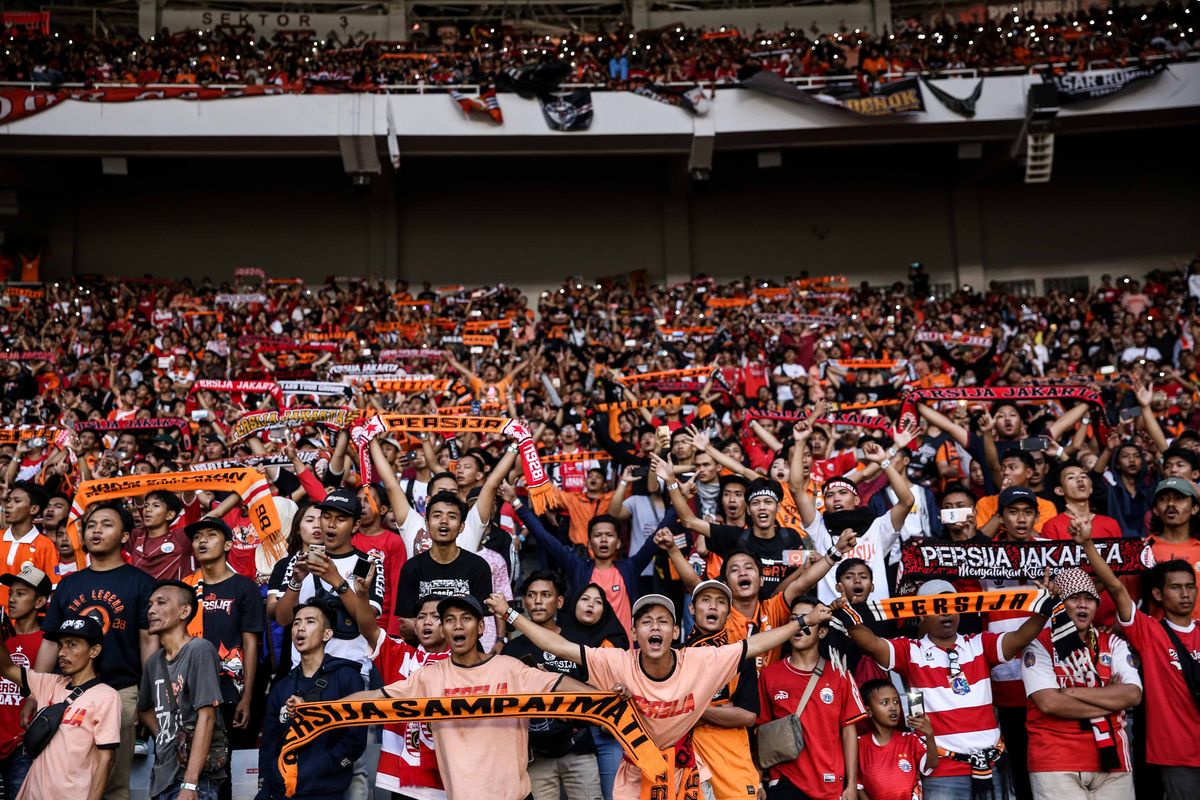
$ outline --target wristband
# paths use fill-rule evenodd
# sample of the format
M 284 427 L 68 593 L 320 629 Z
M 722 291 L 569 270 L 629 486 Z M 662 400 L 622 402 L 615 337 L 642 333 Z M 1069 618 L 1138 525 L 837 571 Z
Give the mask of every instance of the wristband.
M 296 592 L 300 592 L 302 588 L 302 584 L 289 580 L 287 584 L 288 589 Z
M 510 443 L 507 448 L 508 453 L 516 454 L 519 453 L 519 446 L 515 443 Z
M 835 547 L 831 547 L 825 554 L 832 562 L 837 563 L 843 560 L 844 556 Z
M 199 786 L 196 784 L 184 782 L 180 784 L 180 790 L 189 790 L 194 792 L 198 792 Z
M 894 458 L 897 454 L 897 448 L 893 447 L 885 451 L 888 459 Z
M 879 463 L 879 465 L 881 470 L 886 470 L 891 464 L 891 459 L 885 459 Z
M 514 497 L 514 498 L 511 502 L 512 507 L 516 510 L 518 510 L 524 506 L 523 502 L 518 497 Z
M 667 486 L 668 491 L 678 490 L 680 486 L 679 482 L 675 481 Z
M 510 626 L 514 626 L 516 621 L 520 616 L 516 610 L 510 607 L 505 615 L 505 621 Z

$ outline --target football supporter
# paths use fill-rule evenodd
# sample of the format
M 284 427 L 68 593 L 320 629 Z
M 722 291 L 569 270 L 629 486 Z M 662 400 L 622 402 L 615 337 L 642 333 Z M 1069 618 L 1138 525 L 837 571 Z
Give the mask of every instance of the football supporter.
M 10 588 L 6 612 L 13 631 L 6 638 L 4 643 L 11 661 L 17 668 L 32 668 L 43 636 L 39 623 L 39 615 L 44 611 L 52 586 L 50 579 L 32 564 L 26 564 L 19 573 L 0 575 L 0 583 Z M 0 682 L 0 727 L 5 733 L 0 736 L 0 778 L 9 796 L 15 798 L 19 792 L 32 761 L 24 747 L 23 738 L 24 730 L 20 720 L 20 710 L 24 700 L 24 692 L 20 683 L 3 678 Z
M 1001 515 L 1000 495 L 1004 490 L 1012 488 L 1029 488 L 1035 504 L 1036 517 L 1033 526 L 1033 530 L 1040 533 L 1044 525 L 1058 514 L 1054 504 L 1036 495 L 1029 486 L 1036 466 L 1033 456 L 1028 452 L 1018 449 L 1010 449 L 1000 461 L 1000 470 L 999 493 L 979 498 L 975 508 L 976 524 L 980 532 L 989 537 L 994 538 L 999 535 L 1004 521 Z
M 184 513 L 184 503 L 173 491 L 157 490 L 146 495 L 141 512 L 141 526 L 134 529 L 125 547 L 129 563 L 148 573 L 156 580 L 181 580 L 195 571 L 196 567 L 193 557 L 191 542 L 183 524 L 179 524 Z
M 34 524 L 35 517 L 39 516 L 47 501 L 45 492 L 38 483 L 18 482 L 10 488 L 4 502 L 4 519 L 8 524 L 0 543 L 4 557 L 0 564 L 0 575 L 17 574 L 27 562 L 49 575 L 54 575 L 58 557 L 52 541 L 41 533 Z M 8 586 L 0 585 L 0 606 L 7 603 Z
M 858 791 L 872 800 L 911 800 L 915 797 L 922 797 L 922 780 L 931 774 L 939 759 L 937 744 L 929 717 L 915 711 L 905 718 L 898 691 L 886 679 L 874 679 L 863 684 L 860 693 L 868 713 L 871 731 L 858 737 Z M 903 717 L 910 730 L 899 730 Z

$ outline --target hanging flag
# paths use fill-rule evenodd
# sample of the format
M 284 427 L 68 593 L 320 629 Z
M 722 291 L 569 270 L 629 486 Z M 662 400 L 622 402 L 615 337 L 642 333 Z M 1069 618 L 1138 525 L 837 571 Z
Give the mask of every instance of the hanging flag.
M 923 112 L 925 108 L 918 81 L 915 77 L 873 86 L 859 85 L 854 83 L 827 85 L 818 92 L 812 93 L 800 89 L 773 72 L 761 70 L 741 81 L 741 87 L 808 106 L 840 108 L 864 116 L 881 116 L 917 112 Z
M 925 87 L 945 106 L 954 113 L 967 118 L 973 118 L 975 114 L 975 105 L 981 95 L 984 79 L 980 78 L 973 91 L 968 97 L 960 99 L 953 96 L 938 87 L 922 75 L 921 80 Z
M 592 122 L 593 110 L 590 89 L 580 89 L 566 95 L 542 101 L 542 110 L 547 123 L 551 129 L 561 131 L 576 131 L 587 130 Z
M 1059 103 L 1068 104 L 1098 99 L 1120 92 L 1133 83 L 1155 77 L 1167 69 L 1165 64 L 1159 64 L 1152 66 L 1138 66 L 1112 70 L 1067 73 L 1053 76 L 1043 73 L 1044 82 L 1052 82 L 1056 86 Z
M 681 90 L 663 86 L 646 80 L 639 80 L 632 90 L 635 94 L 654 100 L 658 102 L 683 108 L 693 115 L 702 116 L 707 114 L 710 108 L 710 102 L 700 86 L 693 87 L 687 90 Z
M 492 121 L 499 124 L 503 124 L 503 117 L 494 88 L 489 88 L 478 96 L 470 96 L 453 89 L 450 94 L 451 99 L 456 102 L 468 117 L 477 115 L 489 117 Z
M 545 102 L 549 101 L 559 85 L 570 73 L 570 66 L 561 60 L 525 67 L 511 67 L 506 69 L 497 76 L 496 85 L 502 91 L 514 92 L 524 99 L 539 99 Z

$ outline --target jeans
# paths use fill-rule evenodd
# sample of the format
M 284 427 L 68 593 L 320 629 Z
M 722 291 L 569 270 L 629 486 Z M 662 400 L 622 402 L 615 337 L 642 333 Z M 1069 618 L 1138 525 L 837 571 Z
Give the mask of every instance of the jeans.
M 23 746 L 18 746 L 8 757 L 0 761 L 0 776 L 3 780 L 5 800 L 15 800 L 22 786 L 32 764 L 32 759 L 26 754 Z
M 972 796 L 971 783 L 974 779 L 969 775 L 963 776 L 929 777 L 923 779 L 924 800 L 971 800 Z M 1006 778 L 1004 762 L 994 764 L 992 780 L 995 800 L 1008 800 L 1011 796 Z
M 197 800 L 217 800 L 218 794 L 218 788 L 211 781 L 202 778 L 197 784 L 199 788 L 196 792 L 196 796 Z M 154 796 L 153 800 L 177 800 L 179 794 L 181 790 L 179 784 L 176 785 Z
M 601 795 L 597 759 L 593 753 L 570 753 L 558 758 L 535 757 L 527 768 L 535 800 L 559 800 L 563 792 L 568 800 L 600 800 Z
M 137 703 L 139 687 L 135 685 L 118 690 L 122 704 L 120 743 L 114 758 L 114 762 L 105 793 L 105 800 L 129 800 L 132 761 L 134 756 L 135 730 L 137 719 Z
M 601 792 L 603 800 L 612 800 L 615 778 L 623 758 L 623 750 L 619 742 L 607 732 L 597 727 L 593 729 L 593 737 L 597 748 L 596 757 L 599 771 Z
M 1194 767 L 1172 766 L 1162 766 L 1161 771 L 1162 782 L 1167 800 L 1194 800 L 1200 796 L 1200 768 Z

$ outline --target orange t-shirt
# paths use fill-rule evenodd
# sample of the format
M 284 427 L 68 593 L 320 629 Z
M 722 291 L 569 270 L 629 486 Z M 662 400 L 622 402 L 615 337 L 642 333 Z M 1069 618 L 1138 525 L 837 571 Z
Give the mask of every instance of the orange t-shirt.
M 1148 540 L 1155 563 L 1161 563 L 1169 560 L 1178 559 L 1183 560 L 1190 564 L 1194 570 L 1200 570 L 1200 540 L 1190 538 L 1183 542 L 1164 542 L 1151 535 Z M 1193 608 L 1192 618 L 1200 621 L 1200 603 Z M 1161 612 L 1156 606 L 1155 611 L 1159 612 L 1155 618 L 1161 617 Z
M 57 584 L 59 577 L 54 569 L 59 563 L 58 551 L 50 538 L 41 534 L 36 526 L 20 538 L 15 537 L 10 527 L 0 539 L 0 574 L 18 574 L 25 563 L 29 563 L 46 574 L 53 584 Z M 0 585 L 0 607 L 6 608 L 9 590 L 7 586 Z
M 471 392 L 475 399 L 481 402 L 506 403 L 512 379 L 504 378 L 499 381 L 489 384 L 480 379 L 470 379 Z
M 671 748 L 698 723 L 714 695 L 732 679 L 745 655 L 745 641 L 718 647 L 697 647 L 674 650 L 675 664 L 673 671 L 665 679 L 655 680 L 646 675 L 640 665 L 638 652 L 608 648 L 583 648 L 590 684 L 607 692 L 620 684 L 628 690 L 642 715 L 646 731 L 660 751 Z M 624 759 L 617 774 L 612 793 L 614 800 L 641 800 L 641 772 L 630 760 Z
M 477 798 L 523 798 L 531 794 L 531 784 L 526 767 L 528 760 L 528 720 L 517 717 L 431 722 L 439 772 L 448 797 Z M 553 691 L 563 676 L 529 667 L 513 657 L 498 655 L 470 668 L 457 666 L 449 659 L 428 663 L 407 678 L 384 686 L 387 697 L 439 697 L 453 695 L 539 694 Z M 480 759 L 481 742 L 486 749 L 486 767 Z
M 569 530 L 568 534 L 571 541 L 576 544 L 586 545 L 588 541 L 588 524 L 594 517 L 607 513 L 607 509 L 613 495 L 613 492 L 605 492 L 600 498 L 593 500 L 584 493 L 563 491 L 558 494 L 561 504 L 569 516 Z
M 759 602 L 753 620 L 747 618 L 735 607 L 731 606 L 725 627 L 725 631 L 731 642 L 744 640 L 757 633 L 771 630 L 785 624 L 789 621 L 791 614 L 782 592 L 778 592 L 766 600 Z M 781 647 L 756 656 L 756 666 L 759 671 L 780 658 Z
M 998 513 L 998 501 L 999 495 L 989 495 L 979 499 L 976 504 L 975 512 L 976 518 L 976 526 L 981 527 Z M 1054 505 L 1040 496 L 1037 500 L 1038 506 L 1038 516 L 1034 524 L 1035 532 L 1041 533 L 1044 525 L 1059 513 Z

